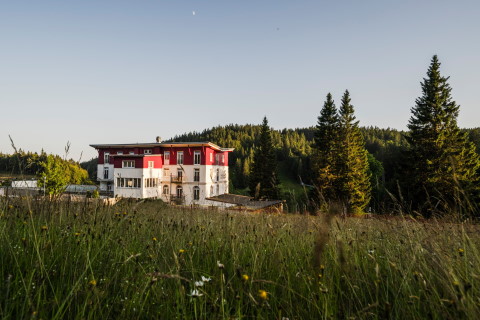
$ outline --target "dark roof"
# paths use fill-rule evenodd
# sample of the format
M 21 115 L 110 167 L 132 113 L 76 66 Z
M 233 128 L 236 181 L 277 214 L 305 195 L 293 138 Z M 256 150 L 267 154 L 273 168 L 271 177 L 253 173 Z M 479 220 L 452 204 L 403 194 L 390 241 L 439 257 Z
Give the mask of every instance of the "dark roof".
M 180 147 L 203 146 L 207 146 L 212 148 L 216 150 L 225 152 L 234 150 L 234 148 L 223 148 L 219 146 L 208 141 L 203 142 L 163 142 L 157 143 L 159 142 L 149 143 L 137 143 L 115 144 L 91 144 L 90 146 L 97 149 L 104 148 L 111 148 L 134 147 L 144 147 L 148 148 L 155 147 Z
M 223 194 L 205 199 L 220 202 L 234 204 L 244 207 L 249 210 L 258 210 L 262 209 L 279 204 L 283 202 L 282 200 L 255 200 L 251 197 L 239 195 L 231 194 Z

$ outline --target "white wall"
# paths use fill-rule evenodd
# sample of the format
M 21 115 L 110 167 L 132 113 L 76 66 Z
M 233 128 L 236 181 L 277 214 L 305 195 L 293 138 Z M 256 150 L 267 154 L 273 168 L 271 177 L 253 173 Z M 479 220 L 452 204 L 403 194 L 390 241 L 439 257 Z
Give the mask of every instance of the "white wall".
M 37 188 L 37 180 L 20 180 L 18 181 L 12 181 L 12 185 L 11 183 L 12 188 Z

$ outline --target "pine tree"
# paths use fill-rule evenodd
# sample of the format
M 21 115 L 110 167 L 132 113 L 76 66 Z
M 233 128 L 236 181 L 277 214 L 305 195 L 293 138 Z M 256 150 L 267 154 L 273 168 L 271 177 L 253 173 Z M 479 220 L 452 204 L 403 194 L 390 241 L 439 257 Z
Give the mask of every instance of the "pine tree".
M 250 195 L 257 199 L 278 199 L 279 195 L 277 171 L 277 163 L 275 151 L 272 141 L 271 130 L 268 125 L 268 121 L 266 117 L 264 117 L 261 129 L 259 144 L 254 151 L 253 162 L 251 166 L 249 181 Z
M 349 213 L 360 213 L 369 204 L 371 196 L 370 173 L 368 163 L 368 153 L 364 145 L 364 140 L 362 135 L 358 126 L 359 121 L 355 121 L 354 110 L 348 90 L 346 90 L 342 98 L 341 105 L 339 111 L 339 132 L 338 161 L 338 197 L 341 203 L 345 205 Z
M 458 210 L 460 205 L 465 204 L 472 194 L 478 190 L 480 162 L 473 143 L 469 141 L 466 133 L 462 133 L 458 127 L 457 122 L 459 107 L 451 96 L 451 88 L 447 81 L 450 77 L 443 77 L 440 73 L 440 63 L 436 55 L 432 59 L 427 74 L 422 83 L 422 96 L 416 99 L 416 105 L 411 109 L 412 113 L 408 126 L 410 131 L 407 137 L 410 146 L 408 155 L 411 163 L 411 176 L 413 191 L 413 203 L 424 215 L 441 214 Z
M 338 178 L 337 170 L 336 157 L 338 146 L 338 130 L 339 120 L 337 110 L 333 100 L 332 95 L 328 93 L 319 117 L 316 127 L 314 138 L 315 146 L 313 154 L 313 170 L 315 177 L 314 181 L 316 193 L 312 195 L 315 202 L 323 204 L 336 200 L 337 192 L 337 186 L 336 182 Z

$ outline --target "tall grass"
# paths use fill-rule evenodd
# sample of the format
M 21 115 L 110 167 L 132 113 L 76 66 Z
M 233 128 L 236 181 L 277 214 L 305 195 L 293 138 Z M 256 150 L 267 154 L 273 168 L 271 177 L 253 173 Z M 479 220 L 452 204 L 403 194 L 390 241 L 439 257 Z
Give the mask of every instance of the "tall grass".
M 228 319 L 255 318 L 264 319 L 399 318 L 404 319 L 425 318 L 476 319 L 480 313 L 480 277 L 479 226 L 434 222 L 421 222 L 399 219 L 324 218 L 296 215 L 269 215 L 169 208 L 158 202 L 123 202 L 111 207 L 96 203 L 76 203 L 14 198 L 2 198 L 0 204 L 0 317 L 6 319 L 36 318 L 41 319 L 144 319 L 149 318 L 172 319 Z

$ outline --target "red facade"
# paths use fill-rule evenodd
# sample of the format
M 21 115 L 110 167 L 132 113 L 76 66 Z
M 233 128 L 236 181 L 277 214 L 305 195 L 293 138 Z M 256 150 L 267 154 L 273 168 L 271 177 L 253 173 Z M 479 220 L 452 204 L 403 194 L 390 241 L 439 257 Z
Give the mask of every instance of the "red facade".
M 169 165 L 177 165 L 178 152 L 183 152 L 183 165 L 193 165 L 195 151 L 200 151 L 200 165 L 213 165 L 228 166 L 228 155 L 229 151 L 219 151 L 207 146 L 178 147 L 172 146 L 161 146 L 159 147 L 133 147 L 129 148 L 123 147 L 108 147 L 104 148 L 98 147 L 99 155 L 98 164 L 105 164 L 105 153 L 109 152 L 109 163 L 114 165 L 115 168 L 122 168 L 122 161 L 128 160 L 135 161 L 135 168 L 148 168 L 148 161 L 154 161 L 154 168 L 161 168 L 165 162 L 164 159 L 165 152 L 169 151 L 170 155 Z M 145 150 L 147 150 L 147 154 L 145 154 Z M 118 152 L 122 152 L 119 156 Z

